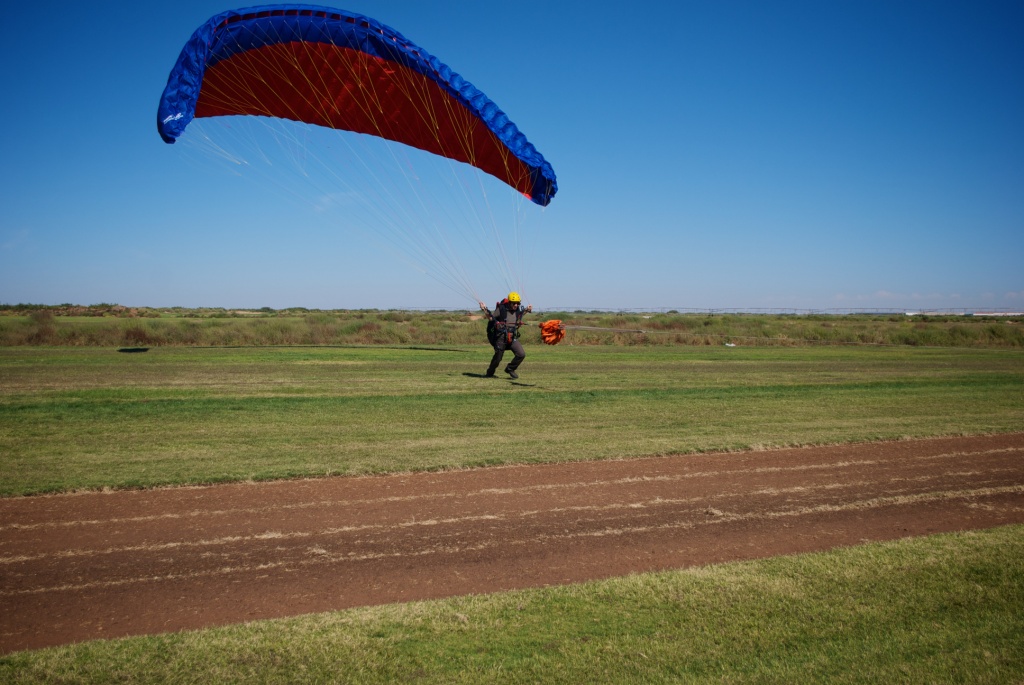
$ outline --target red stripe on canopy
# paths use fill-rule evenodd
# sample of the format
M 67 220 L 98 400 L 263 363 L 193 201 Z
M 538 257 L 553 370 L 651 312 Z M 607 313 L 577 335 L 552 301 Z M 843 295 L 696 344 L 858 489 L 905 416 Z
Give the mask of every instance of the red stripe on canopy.
M 323 43 L 287 42 L 244 51 L 206 68 L 194 116 L 253 115 L 277 117 L 383 137 L 481 168 L 529 197 L 531 189 L 529 169 L 482 122 L 429 78 L 389 61 L 359 51 Z

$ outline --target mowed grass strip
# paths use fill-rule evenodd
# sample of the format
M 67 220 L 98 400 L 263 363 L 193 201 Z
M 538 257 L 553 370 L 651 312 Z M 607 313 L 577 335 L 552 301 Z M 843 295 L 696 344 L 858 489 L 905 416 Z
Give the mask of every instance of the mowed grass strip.
M 1016 351 L 799 348 L 532 348 L 519 382 L 479 377 L 488 359 L 487 348 L 312 348 L 162 349 L 131 355 L 96 349 L 0 348 L 0 496 L 103 487 L 142 487 L 229 481 L 457 468 L 508 463 L 563 461 L 791 445 L 1024 430 L 1024 356 Z
M 0 656 L 0 681 L 7 683 L 183 683 L 188 682 L 249 683 L 676 683 L 682 682 L 995 683 L 1021 682 L 1024 674 L 1024 525 L 984 531 L 942 535 L 811 554 L 643 575 L 562 587 L 352 610 L 167 635 L 88 643 Z

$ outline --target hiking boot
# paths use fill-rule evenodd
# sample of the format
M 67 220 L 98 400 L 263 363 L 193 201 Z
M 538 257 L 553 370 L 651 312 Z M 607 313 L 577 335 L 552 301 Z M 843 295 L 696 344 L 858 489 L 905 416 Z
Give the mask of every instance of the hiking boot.
M 503 370 L 513 379 L 518 379 L 519 377 L 515 370 L 510 368 L 511 367 L 507 367 Z

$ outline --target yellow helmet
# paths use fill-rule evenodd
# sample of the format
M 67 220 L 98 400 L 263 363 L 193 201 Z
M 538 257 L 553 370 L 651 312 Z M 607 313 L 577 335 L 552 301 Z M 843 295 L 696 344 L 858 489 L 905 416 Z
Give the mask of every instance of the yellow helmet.
M 521 302 L 521 298 L 519 294 L 513 291 L 509 293 L 507 298 L 510 303 L 517 303 Z

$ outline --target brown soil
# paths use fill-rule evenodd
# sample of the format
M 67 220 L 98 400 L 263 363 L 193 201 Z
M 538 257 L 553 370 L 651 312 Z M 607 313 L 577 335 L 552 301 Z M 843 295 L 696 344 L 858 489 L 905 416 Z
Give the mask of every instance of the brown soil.
M 568 583 L 631 573 L 812 551 L 866 542 L 1024 522 L 1024 435 L 1019 434 L 472 470 L 444 473 L 331 479 L 0 499 L 0 653 L 92 639 L 172 631 L 377 604 Z

